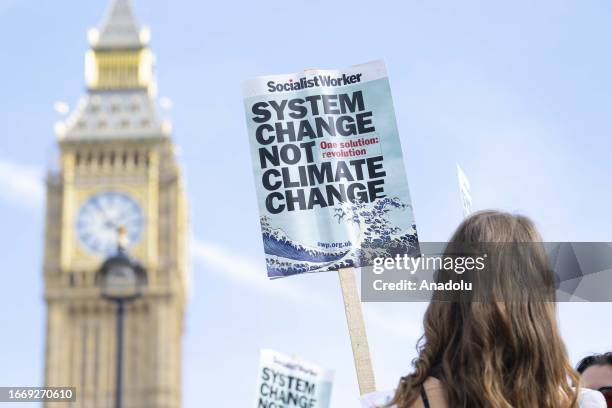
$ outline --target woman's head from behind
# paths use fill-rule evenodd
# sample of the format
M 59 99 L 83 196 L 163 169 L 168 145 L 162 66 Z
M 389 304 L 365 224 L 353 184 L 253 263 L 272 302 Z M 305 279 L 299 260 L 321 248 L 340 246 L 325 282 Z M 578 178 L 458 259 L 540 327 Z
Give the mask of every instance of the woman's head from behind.
M 402 408 L 406 407 L 418 398 L 422 383 L 433 374 L 444 384 L 451 407 L 556 407 L 571 406 L 576 397 L 568 382 L 568 377 L 576 380 L 576 375 L 570 365 L 557 327 L 554 300 L 554 280 L 536 228 L 528 218 L 495 211 L 486 211 L 472 215 L 461 224 L 451 239 L 445 256 L 452 256 L 453 251 L 465 245 L 494 252 L 483 271 L 474 273 L 474 293 L 457 301 L 439 301 L 435 295 L 424 316 L 424 335 L 419 346 L 419 357 L 414 361 L 415 372 L 401 380 L 393 403 Z M 437 280 L 443 282 L 453 278 L 453 271 L 440 271 Z

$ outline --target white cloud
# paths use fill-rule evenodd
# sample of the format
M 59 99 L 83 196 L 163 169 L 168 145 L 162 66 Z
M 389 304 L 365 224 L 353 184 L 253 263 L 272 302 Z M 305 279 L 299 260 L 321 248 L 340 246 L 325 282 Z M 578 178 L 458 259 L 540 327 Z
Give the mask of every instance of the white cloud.
M 216 273 L 234 282 L 251 288 L 256 291 L 302 305 L 306 304 L 324 310 L 334 307 L 338 307 L 338 302 L 332 302 L 326 297 L 321 294 L 313 293 L 312 287 L 304 288 L 302 283 L 289 279 L 282 279 L 270 281 L 267 277 L 261 260 L 254 260 L 223 247 L 213 243 L 203 241 L 196 237 L 192 237 L 190 244 L 192 262 L 205 266 L 209 272 Z M 4 201 L 16 206 L 24 206 L 30 209 L 38 209 L 44 204 L 44 173 L 40 168 L 3 159 L 0 159 L 0 201 Z M 364 315 L 367 323 L 372 323 L 392 336 L 398 338 L 411 339 L 421 330 L 419 323 L 396 313 L 390 313 L 390 309 L 383 306 L 368 304 L 364 309 Z
M 221 274 L 237 283 L 250 287 L 254 290 L 303 305 L 313 306 L 327 310 L 333 307 L 339 307 L 338 302 L 331 302 L 328 298 L 313 292 L 311 287 L 307 288 L 301 287 L 289 279 L 282 279 L 271 281 L 266 277 L 265 269 L 256 265 L 262 262 L 244 257 L 218 245 L 202 241 L 194 237 L 191 241 L 191 255 L 194 262 L 206 266 L 210 272 Z M 390 313 L 390 309 L 383 306 L 368 304 L 364 309 L 364 316 L 367 323 L 373 324 L 393 337 L 412 340 L 418 338 L 421 331 L 420 322 L 394 313 Z
M 0 200 L 5 201 L 9 203 L 20 207 L 25 206 L 32 209 L 41 207 L 44 202 L 44 174 L 42 170 L 36 166 L 26 165 L 8 160 L 0 159 Z
M 252 260 L 213 243 L 205 242 L 195 237 L 190 241 L 192 261 L 207 266 L 210 272 L 221 274 L 225 277 L 237 283 L 251 287 L 255 290 L 291 301 L 303 304 L 305 302 L 322 307 L 327 306 L 327 300 L 310 292 L 306 292 L 289 280 L 284 279 L 271 281 L 267 278 L 263 267 L 257 267 L 261 262 L 257 260 Z

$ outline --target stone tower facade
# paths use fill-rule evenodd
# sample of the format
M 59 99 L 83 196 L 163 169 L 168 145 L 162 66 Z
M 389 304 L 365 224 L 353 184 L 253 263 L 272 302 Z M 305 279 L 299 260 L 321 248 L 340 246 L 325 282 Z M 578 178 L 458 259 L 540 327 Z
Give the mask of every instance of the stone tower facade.
M 95 274 L 102 262 L 116 250 L 118 227 L 127 230 L 128 252 L 146 267 L 148 283 L 144 296 L 127 306 L 124 334 L 123 393 L 124 407 L 172 408 L 181 406 L 181 343 L 187 286 L 187 208 L 180 170 L 176 162 L 169 123 L 162 121 L 158 114 L 153 66 L 154 58 L 148 47 L 148 32 L 137 25 L 129 0 L 113 0 L 100 28 L 89 30 L 91 48 L 86 54 L 86 92 L 66 121 L 56 125 L 60 156 L 60 170 L 48 175 L 44 265 L 45 295 L 47 310 L 45 381 L 47 386 L 76 386 L 77 402 L 64 405 L 72 407 L 113 407 L 115 390 L 116 322 L 115 305 L 101 298 L 94 281 Z M 54 402 L 48 406 L 58 408 L 63 404 Z

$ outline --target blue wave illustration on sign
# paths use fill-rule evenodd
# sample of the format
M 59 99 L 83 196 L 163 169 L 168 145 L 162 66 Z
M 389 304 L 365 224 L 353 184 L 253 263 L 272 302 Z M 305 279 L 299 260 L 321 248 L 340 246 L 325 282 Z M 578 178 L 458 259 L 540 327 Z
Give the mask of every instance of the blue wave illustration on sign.
M 390 212 L 411 209 L 409 205 L 396 198 L 390 198 L 386 197 L 370 203 L 360 202 L 346 202 L 334 208 L 334 216 L 339 223 L 347 223 L 357 225 L 360 234 L 349 249 L 328 250 L 304 246 L 294 241 L 281 229 L 275 229 L 270 223 L 270 218 L 265 216 L 260 218 L 268 275 L 272 278 L 293 275 L 298 273 L 329 271 L 347 267 L 358 267 L 373 264 L 375 258 L 393 257 L 404 254 L 417 255 L 419 251 L 417 231 L 414 223 L 407 231 L 398 227 L 390 220 Z

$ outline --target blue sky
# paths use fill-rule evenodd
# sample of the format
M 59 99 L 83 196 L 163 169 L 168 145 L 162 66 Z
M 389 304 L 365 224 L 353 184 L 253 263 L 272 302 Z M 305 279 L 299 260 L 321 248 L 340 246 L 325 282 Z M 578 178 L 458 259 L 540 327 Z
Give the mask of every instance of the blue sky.
M 446 240 L 462 218 L 455 169 L 457 161 L 471 180 L 475 209 L 499 208 L 532 216 L 547 240 L 612 241 L 612 159 L 612 80 L 612 5 L 609 1 L 419 2 L 310 1 L 306 2 L 189 2 L 178 0 L 134 0 L 139 20 L 152 28 L 152 47 L 158 58 L 159 95 L 172 98 L 175 107 L 163 115 L 171 119 L 187 181 L 193 235 L 192 294 L 188 308 L 184 342 L 184 406 L 202 406 L 202 394 L 210 406 L 253 407 L 259 347 L 276 349 L 336 369 L 333 406 L 356 406 L 357 389 L 337 275 L 331 272 L 270 282 L 266 280 L 240 86 L 242 80 L 259 75 L 294 72 L 306 67 L 336 68 L 383 58 L 388 68 L 417 224 L 422 240 Z M 30 1 L 0 0 L 0 79 L 3 102 L 0 111 L 0 214 L 2 258 L 0 294 L 0 385 L 34 385 L 42 382 L 45 314 L 42 293 L 43 173 L 54 162 L 55 144 L 52 125 L 61 118 L 53 111 L 54 100 L 66 100 L 72 108 L 84 89 L 83 64 L 87 28 L 100 22 L 107 0 L 73 1 Z M 400 375 L 408 372 L 425 305 L 408 303 L 363 305 L 379 389 L 392 388 Z M 561 304 L 558 316 L 573 364 L 587 352 L 612 350 L 611 304 Z

